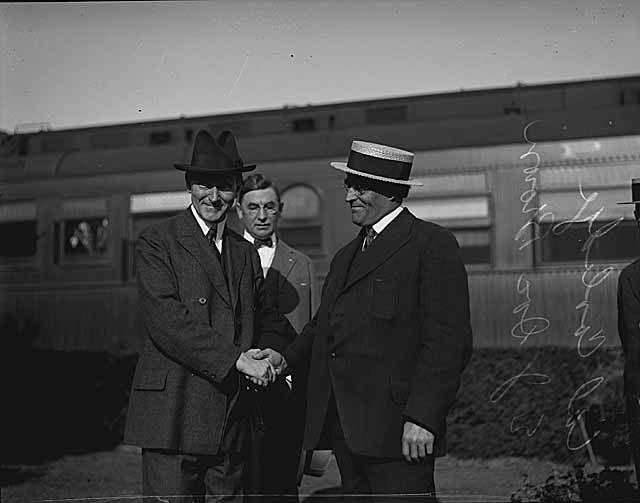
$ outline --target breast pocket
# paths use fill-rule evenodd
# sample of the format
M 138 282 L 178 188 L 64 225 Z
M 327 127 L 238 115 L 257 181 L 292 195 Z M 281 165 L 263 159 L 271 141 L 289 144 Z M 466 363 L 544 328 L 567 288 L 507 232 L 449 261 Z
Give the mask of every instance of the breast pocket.
M 394 318 L 397 312 L 397 308 L 398 296 L 397 287 L 394 280 L 379 278 L 374 278 L 372 288 L 371 307 L 371 314 L 375 317 L 383 319 L 390 319 Z

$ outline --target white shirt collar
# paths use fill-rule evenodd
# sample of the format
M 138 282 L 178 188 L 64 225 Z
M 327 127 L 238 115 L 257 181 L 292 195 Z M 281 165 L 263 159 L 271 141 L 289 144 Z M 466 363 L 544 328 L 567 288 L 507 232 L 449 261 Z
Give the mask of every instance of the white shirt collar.
M 372 225 L 373 230 L 378 234 L 380 234 L 397 216 L 401 213 L 404 208 L 405 207 L 401 205 L 380 219 L 379 221 Z
M 248 241 L 253 244 L 255 242 L 255 238 L 245 229 L 243 233 L 243 237 Z M 276 234 L 272 232 L 271 238 L 273 242 L 274 248 L 277 242 Z
M 203 233 L 206 236 L 211 228 L 213 226 L 205 221 L 198 213 L 194 206 L 190 204 L 190 209 Z M 222 221 L 218 223 L 217 227 L 216 238 L 216 245 L 222 241 L 222 237 L 226 223 L 226 216 Z

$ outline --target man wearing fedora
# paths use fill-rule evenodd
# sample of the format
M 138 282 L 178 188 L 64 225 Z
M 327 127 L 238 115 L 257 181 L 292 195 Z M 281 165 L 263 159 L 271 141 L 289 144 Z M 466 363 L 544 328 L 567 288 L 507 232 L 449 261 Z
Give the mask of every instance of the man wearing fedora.
M 455 399 L 463 371 L 470 357 L 472 346 L 467 278 L 456 240 L 450 232 L 438 225 L 415 218 L 402 204 L 411 185 L 421 185 L 409 178 L 414 155 L 404 150 L 362 141 L 353 141 L 347 163 L 331 162 L 333 167 L 346 173 L 344 187 L 353 223 L 360 227 L 359 235 L 335 254 L 324 284 L 318 313 L 280 357 L 276 351 L 264 350 L 278 371 L 310 365 L 304 447 L 312 450 L 324 439 L 329 438 L 341 473 L 343 493 L 360 495 L 367 502 L 373 493 L 379 496 L 375 501 L 427 501 L 434 497 L 434 458 L 446 452 L 446 416 Z
M 205 130 L 196 133 L 191 164 L 175 164 L 176 168 L 185 172 L 186 185 L 191 195 L 191 205 L 181 214 L 144 229 L 135 248 L 141 316 L 146 338 L 133 380 L 124 441 L 142 447 L 142 479 L 144 496 L 158 496 L 160 501 L 204 501 L 204 495 L 213 496 L 206 501 L 242 501 L 246 470 L 244 466 L 252 424 L 256 386 L 272 382 L 276 374 L 268 361 L 252 358 L 259 344 L 281 349 L 296 335 L 286 319 L 267 307 L 264 297 L 262 269 L 254 247 L 226 226 L 227 213 L 233 204 L 243 173 L 255 168 L 242 164 L 232 132 L 225 131 L 216 140 Z
M 625 267 L 620 274 L 618 282 L 618 326 L 625 359 L 624 374 L 624 384 L 629 431 L 630 448 L 635 467 L 637 482 L 640 475 L 640 258 Z M 618 204 L 635 204 L 634 216 L 640 232 L 640 178 L 633 178 L 632 183 L 632 200 Z

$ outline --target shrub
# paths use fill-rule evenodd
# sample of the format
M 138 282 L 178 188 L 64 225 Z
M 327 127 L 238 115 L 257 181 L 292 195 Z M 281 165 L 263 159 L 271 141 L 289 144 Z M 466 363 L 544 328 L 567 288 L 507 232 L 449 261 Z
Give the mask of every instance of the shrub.
M 522 487 L 511 495 L 511 503 L 521 503 L 531 501 L 543 503 L 598 503 L 602 502 L 621 503 L 628 503 L 640 501 L 640 491 L 631 484 L 632 470 L 614 470 L 607 468 L 592 473 L 586 474 L 582 465 L 576 465 L 573 470 L 561 475 L 554 472 L 544 483 L 537 485 L 530 482 L 526 476 Z
M 620 349 L 600 349 L 587 358 L 581 358 L 574 348 L 550 347 L 537 347 L 522 349 L 482 349 L 476 350 L 463 376 L 461 389 L 456 403 L 449 416 L 448 442 L 450 453 L 458 457 L 477 458 L 491 458 L 505 456 L 518 456 L 570 463 L 587 461 L 587 447 L 577 448 L 585 442 L 578 416 L 581 411 L 585 429 L 595 453 L 605 463 L 628 463 L 622 375 L 623 361 Z
M 8 396 L 9 407 L 3 416 L 11 433 L 3 444 L 2 463 L 29 462 L 38 462 L 65 454 L 110 449 L 121 442 L 130 386 L 137 359 L 135 355 L 118 356 L 94 352 L 72 352 L 32 350 L 13 357 L 12 366 L 22 372 L 13 376 Z

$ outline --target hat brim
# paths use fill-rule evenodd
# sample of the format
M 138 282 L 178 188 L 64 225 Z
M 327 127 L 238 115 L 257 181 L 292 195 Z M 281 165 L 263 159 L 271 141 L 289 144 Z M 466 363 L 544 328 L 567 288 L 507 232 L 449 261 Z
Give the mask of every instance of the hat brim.
M 421 182 L 413 180 L 400 180 L 381 176 L 359 171 L 349 168 L 345 162 L 330 162 L 330 165 L 334 168 L 350 174 L 372 179 L 384 182 L 412 186 L 422 186 L 425 185 Z
M 250 171 L 256 168 L 257 164 L 245 165 L 240 168 L 234 168 L 226 170 L 220 169 L 213 170 L 209 168 L 203 168 L 191 165 L 190 164 L 174 163 L 174 167 L 179 170 L 184 171 L 214 175 L 219 174 L 239 173 L 244 172 Z

